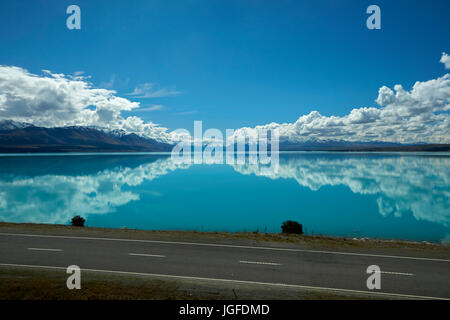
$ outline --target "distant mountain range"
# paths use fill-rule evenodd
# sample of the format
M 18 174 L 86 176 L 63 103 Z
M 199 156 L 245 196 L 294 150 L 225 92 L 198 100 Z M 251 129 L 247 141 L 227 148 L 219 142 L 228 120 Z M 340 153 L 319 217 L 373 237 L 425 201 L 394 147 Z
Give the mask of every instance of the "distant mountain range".
M 0 122 L 0 153 L 9 153 L 70 152 L 162 152 L 172 150 L 172 145 L 167 144 L 144 138 L 134 134 L 127 134 L 121 131 L 116 131 L 106 132 L 95 128 L 83 127 L 62 127 L 50 128 L 38 127 L 28 124 L 6 120 Z
M 280 151 L 355 151 L 380 152 L 384 151 L 401 152 L 399 151 L 408 152 L 443 152 L 450 151 L 450 144 L 413 144 L 407 145 L 403 144 L 378 141 L 370 142 L 352 142 L 337 140 L 335 141 L 322 141 L 298 143 L 280 142 L 279 147 Z
M 173 145 L 142 137 L 135 134 L 129 134 L 122 130 L 104 131 L 99 128 L 74 126 L 68 127 L 44 128 L 25 123 L 8 120 L 1 120 L 0 125 L 0 153 L 35 153 L 58 152 L 168 152 L 172 150 Z M 408 145 L 380 142 L 357 142 L 335 141 L 311 141 L 302 143 L 280 142 L 279 151 L 430 151 L 434 152 L 441 151 L 450 151 L 450 144 L 426 144 Z

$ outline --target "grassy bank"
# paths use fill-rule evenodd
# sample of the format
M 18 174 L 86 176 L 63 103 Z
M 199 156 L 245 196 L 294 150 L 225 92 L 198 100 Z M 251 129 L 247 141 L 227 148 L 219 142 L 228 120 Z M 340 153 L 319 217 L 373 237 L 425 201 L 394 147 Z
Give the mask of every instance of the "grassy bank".
M 66 286 L 67 275 L 64 270 L 49 270 L 0 267 L 0 300 L 225 300 L 282 299 L 286 300 L 293 299 L 312 300 L 329 299 L 373 299 L 381 297 L 359 294 L 336 293 L 318 290 L 311 290 L 291 288 L 277 288 L 246 284 L 211 283 L 206 281 L 158 279 L 146 276 L 137 276 L 106 274 L 82 271 L 83 280 L 80 290 L 68 290 Z
M 434 257 L 450 258 L 450 244 L 394 240 L 363 238 L 336 237 L 320 235 L 300 235 L 276 233 L 246 232 L 201 232 L 195 231 L 155 230 L 116 229 L 110 228 L 76 227 L 65 225 L 59 225 L 24 223 L 10 223 L 0 222 L 0 232 L 44 234 L 67 236 L 102 237 L 113 238 L 173 241 L 207 242 L 243 245 L 259 245 L 277 247 L 308 248 L 347 251 L 360 251 L 364 252 L 371 251 L 377 252 L 404 253 L 415 255 L 421 255 L 425 253 L 429 256 Z

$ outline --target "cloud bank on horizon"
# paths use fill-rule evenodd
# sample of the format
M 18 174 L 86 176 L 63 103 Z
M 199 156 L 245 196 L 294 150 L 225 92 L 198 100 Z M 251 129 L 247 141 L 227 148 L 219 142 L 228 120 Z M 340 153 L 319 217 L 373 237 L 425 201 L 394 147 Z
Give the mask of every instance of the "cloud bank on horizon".
M 393 89 L 384 86 L 379 89 L 378 96 L 375 101 L 379 107 L 366 107 L 356 108 L 344 116 L 323 116 L 317 110 L 302 116 L 293 123 L 274 123 L 253 127 L 244 127 L 236 130 L 234 136 L 237 140 L 256 135 L 262 130 L 279 129 L 280 141 L 299 142 L 330 140 L 357 141 L 362 142 L 378 141 L 408 143 L 450 143 L 450 73 L 441 77 L 423 82 L 417 81 L 409 92 L 400 85 L 395 85 Z M 30 123 L 34 125 L 48 127 L 73 126 L 92 126 L 108 130 L 122 130 L 162 142 L 173 143 L 189 137 L 151 122 L 146 122 L 137 116 L 123 117 L 122 111 L 136 111 L 141 104 L 119 96 L 115 90 L 97 88 L 83 75 L 63 75 L 44 70 L 42 76 L 33 74 L 22 68 L 14 66 L 0 66 L 0 119 L 5 119 Z M 144 84 L 128 95 L 132 97 L 154 97 L 181 94 L 174 89 L 157 89 L 151 84 Z M 443 52 L 440 61 L 446 69 L 450 69 L 450 56 Z

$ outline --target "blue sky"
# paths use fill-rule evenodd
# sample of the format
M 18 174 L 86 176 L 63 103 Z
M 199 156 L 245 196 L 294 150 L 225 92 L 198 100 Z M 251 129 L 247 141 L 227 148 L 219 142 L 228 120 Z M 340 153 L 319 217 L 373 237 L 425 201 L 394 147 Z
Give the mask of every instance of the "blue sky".
M 66 74 L 82 71 L 95 86 L 116 90 L 118 95 L 141 103 L 142 108 L 160 105 L 159 110 L 123 112 L 124 116 L 136 115 L 145 120 L 160 124 L 170 129 L 192 128 L 193 120 L 203 120 L 205 125 L 221 129 L 260 125 L 272 122 L 294 122 L 301 116 L 315 110 L 326 116 L 344 116 L 354 108 L 375 106 L 379 88 L 385 86 L 390 88 L 399 83 L 408 91 L 416 81 L 425 81 L 440 77 L 446 72 L 439 60 L 443 51 L 450 53 L 449 28 L 450 1 L 419 1 L 351 1 L 347 0 L 331 1 L 231 1 L 187 1 L 81 1 L 48 0 L 24 1 L 1 1 L 0 8 L 0 65 L 21 67 L 34 74 L 40 74 L 43 69 Z M 155 90 L 161 89 L 178 94 L 142 99 L 129 95 L 136 87 L 150 82 Z M 82 30 L 67 30 L 66 25 L 66 7 L 75 3 L 81 8 Z M 381 30 L 367 30 L 366 25 L 366 8 L 371 4 L 377 4 L 381 9 Z

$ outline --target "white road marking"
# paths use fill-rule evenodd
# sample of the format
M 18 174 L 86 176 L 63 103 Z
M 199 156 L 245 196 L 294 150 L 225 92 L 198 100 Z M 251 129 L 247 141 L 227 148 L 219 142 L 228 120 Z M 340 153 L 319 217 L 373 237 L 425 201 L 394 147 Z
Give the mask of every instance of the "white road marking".
M 149 254 L 133 253 L 129 253 L 129 255 L 134 256 L 138 256 L 153 257 L 165 258 L 167 256 L 163 255 L 159 255 Z
M 215 278 L 210 278 L 187 276 L 182 276 L 162 274 L 141 273 L 137 272 L 118 271 L 95 269 L 89 269 L 83 268 L 82 271 L 86 271 L 104 273 L 123 274 L 127 275 L 156 277 L 173 279 L 196 280 L 231 283 L 246 284 L 262 285 L 266 286 L 283 287 L 302 289 L 319 290 L 347 293 L 352 293 L 372 295 L 378 296 L 417 299 L 446 300 L 450 300 L 450 298 L 424 296 L 403 294 L 399 293 L 392 293 L 376 291 L 368 291 L 347 289 L 335 288 L 319 287 L 299 285 L 278 283 L 256 282 L 257 281 L 238 280 Z M 0 266 L 13 267 L 19 267 L 32 268 L 65 270 L 68 268 L 66 267 L 31 265 L 16 264 L 0 263 Z
M 441 262 L 450 262 L 450 259 L 427 258 L 423 257 L 397 256 L 390 255 L 372 254 L 361 253 L 328 251 L 301 249 L 297 249 L 270 247 L 247 246 L 239 245 L 216 244 L 210 243 L 179 242 L 175 241 L 146 240 L 130 239 L 107 238 L 97 237 L 84 237 L 66 236 L 46 235 L 24 234 L 4 233 L 0 233 L 0 235 L 7 236 L 39 237 L 44 238 L 59 238 L 64 239 L 87 240 L 119 241 L 126 242 L 156 243 L 165 244 L 183 245 L 202 246 L 222 247 L 231 248 L 266 250 L 296 252 L 343 255 L 363 256 L 370 257 L 401 259 L 417 260 Z
M 415 274 L 409 273 L 396 272 L 384 271 L 375 271 L 375 273 L 389 274 L 396 275 L 411 276 L 415 276 Z
M 27 248 L 28 250 L 37 251 L 54 251 L 58 252 L 62 251 L 62 249 L 58 249 L 44 248 Z
M 242 260 L 244 261 L 238 261 L 241 263 L 251 264 L 266 265 L 274 265 L 279 266 L 283 264 L 268 262 L 260 262 L 252 261 L 248 261 Z

